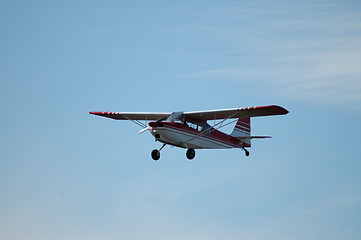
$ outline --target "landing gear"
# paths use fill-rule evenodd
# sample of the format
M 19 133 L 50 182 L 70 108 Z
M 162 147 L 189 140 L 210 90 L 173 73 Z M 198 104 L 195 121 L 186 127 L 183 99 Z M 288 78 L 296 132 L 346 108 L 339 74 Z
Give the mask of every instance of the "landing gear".
M 155 149 L 151 152 L 151 155 L 153 159 L 154 160 L 156 161 L 160 159 L 160 152 L 164 147 L 166 144 L 163 144 L 163 145 L 159 150 Z
M 154 149 L 151 153 L 151 155 L 152 159 L 156 161 L 160 159 L 160 152 L 164 147 L 167 144 L 163 144 L 163 146 L 158 150 L 159 149 Z M 189 148 L 186 153 L 186 157 L 190 160 L 192 160 L 195 156 L 195 150 L 191 148 Z
M 195 156 L 195 150 L 190 148 L 189 148 L 186 153 L 187 158 L 190 160 L 192 160 Z
M 156 149 L 154 149 L 151 153 L 151 155 L 154 161 L 155 159 L 155 161 L 159 160 L 160 156 L 160 152 Z

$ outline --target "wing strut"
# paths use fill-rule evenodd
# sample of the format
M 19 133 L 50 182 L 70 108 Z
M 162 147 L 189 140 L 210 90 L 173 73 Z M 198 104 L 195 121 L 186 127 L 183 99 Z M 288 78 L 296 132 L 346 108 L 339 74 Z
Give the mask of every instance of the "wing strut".
M 147 125 L 143 123 L 138 120 L 134 120 L 129 118 L 126 116 L 124 116 L 126 119 L 131 121 L 139 126 L 143 128 L 146 128 L 147 126 Z
M 233 114 L 232 114 L 228 117 L 217 123 L 210 128 L 214 128 L 216 130 L 217 130 L 228 125 L 233 123 L 238 120 L 239 119 L 237 119 L 226 124 L 217 128 L 215 128 L 218 125 L 223 124 L 226 120 L 230 119 L 237 114 L 237 112 Z M 183 143 L 185 144 L 205 134 L 209 129 L 205 129 L 207 130 L 201 132 L 189 140 Z

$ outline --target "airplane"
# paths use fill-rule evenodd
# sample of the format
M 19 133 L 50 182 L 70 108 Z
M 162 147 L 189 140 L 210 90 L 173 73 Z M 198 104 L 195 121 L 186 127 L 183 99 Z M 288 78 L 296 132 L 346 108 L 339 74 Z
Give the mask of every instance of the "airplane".
M 251 148 L 251 139 L 264 138 L 271 138 L 268 136 L 251 136 L 251 117 L 269 116 L 276 115 L 286 115 L 289 111 L 282 107 L 275 105 L 249 107 L 226 109 L 201 111 L 181 112 L 89 112 L 89 114 L 105 117 L 117 120 L 129 120 L 144 128 L 137 133 L 140 134 L 148 130 L 154 136 L 155 140 L 164 144 L 158 149 L 154 149 L 151 153 L 151 157 L 156 161 L 160 159 L 160 151 L 167 145 L 183 148 L 187 149 L 186 156 L 191 161 L 195 156 L 195 149 L 219 149 L 238 148 L 243 150 L 248 157 L 250 152 L 245 148 Z M 218 130 L 218 129 L 235 122 L 235 126 L 230 135 Z M 211 126 L 208 121 L 214 120 L 214 124 Z M 146 120 L 146 123 L 141 122 Z

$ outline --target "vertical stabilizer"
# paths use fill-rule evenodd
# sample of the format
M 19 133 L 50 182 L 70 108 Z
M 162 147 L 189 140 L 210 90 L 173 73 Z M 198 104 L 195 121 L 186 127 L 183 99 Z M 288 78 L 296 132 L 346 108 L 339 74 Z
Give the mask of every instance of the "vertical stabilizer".
M 247 145 L 244 147 L 250 147 L 251 145 L 251 132 L 250 117 L 248 117 L 246 118 L 238 119 L 238 120 L 231 135 L 232 136 L 238 138 Z M 247 146 L 248 145 L 250 146 Z

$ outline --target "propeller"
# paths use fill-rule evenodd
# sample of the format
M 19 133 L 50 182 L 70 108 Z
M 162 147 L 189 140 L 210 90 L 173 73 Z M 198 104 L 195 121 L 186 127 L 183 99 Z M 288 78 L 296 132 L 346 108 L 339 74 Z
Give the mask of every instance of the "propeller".
M 164 116 L 155 121 L 154 123 L 155 127 L 157 125 L 164 120 L 168 118 L 168 115 L 167 115 L 165 116 Z M 149 127 L 144 128 L 137 133 L 138 134 L 140 134 L 151 128 L 151 126 L 147 126 Z
M 151 126 L 147 126 L 149 127 L 144 128 L 137 133 L 138 134 L 140 134 L 144 132 L 149 129 L 150 129 Z

